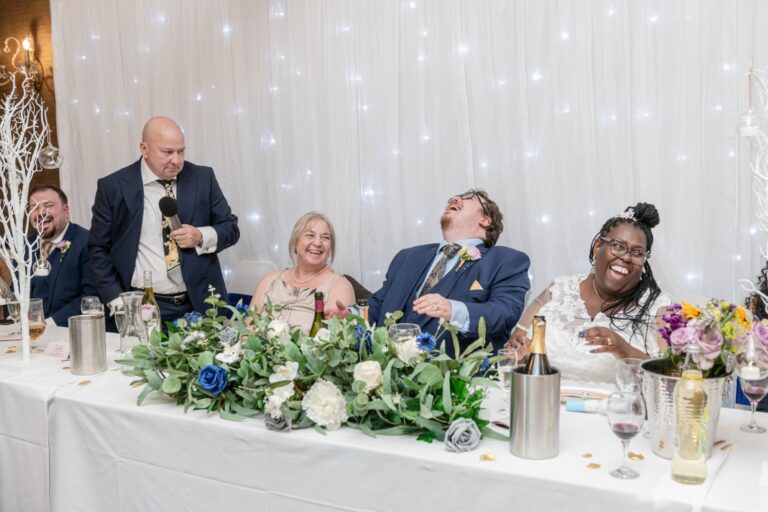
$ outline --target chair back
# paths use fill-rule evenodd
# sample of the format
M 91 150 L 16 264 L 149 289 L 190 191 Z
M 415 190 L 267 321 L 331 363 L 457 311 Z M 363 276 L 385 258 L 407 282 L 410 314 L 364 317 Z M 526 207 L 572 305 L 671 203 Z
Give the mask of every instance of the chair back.
M 276 266 L 273 262 L 265 260 L 242 260 L 237 263 L 227 286 L 228 292 L 232 295 L 251 296 L 260 280 L 269 272 L 277 270 Z

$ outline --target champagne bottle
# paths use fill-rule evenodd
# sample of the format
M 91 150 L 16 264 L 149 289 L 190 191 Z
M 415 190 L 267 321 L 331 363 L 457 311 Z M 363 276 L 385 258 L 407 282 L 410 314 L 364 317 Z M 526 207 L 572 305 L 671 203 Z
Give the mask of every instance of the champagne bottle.
M 698 361 L 701 350 L 698 345 L 693 344 L 686 346 L 686 358 L 681 379 L 677 383 L 674 390 L 675 418 L 675 449 L 672 460 L 671 471 L 673 480 L 687 484 L 702 484 L 706 479 L 707 472 L 706 461 L 706 419 L 708 415 L 708 399 L 701 370 Z
M 322 292 L 315 292 L 315 312 L 313 322 L 309 333 L 310 337 L 314 337 L 323 325 L 323 321 L 325 320 L 324 309 L 324 296 Z
M 152 281 L 152 272 L 149 270 L 144 271 L 144 293 L 141 304 L 141 317 L 147 328 L 147 337 L 151 338 L 153 330 L 161 330 L 161 317 L 160 310 L 154 295 Z
M 533 338 L 529 348 L 529 354 L 526 361 L 524 373 L 531 375 L 548 375 L 553 373 L 547 357 L 545 345 L 545 340 L 546 320 L 544 316 L 535 316 L 533 320 Z
M 367 299 L 362 298 L 357 300 L 358 315 L 364 319 L 366 325 L 369 325 L 369 315 L 368 317 L 369 310 L 368 303 Z

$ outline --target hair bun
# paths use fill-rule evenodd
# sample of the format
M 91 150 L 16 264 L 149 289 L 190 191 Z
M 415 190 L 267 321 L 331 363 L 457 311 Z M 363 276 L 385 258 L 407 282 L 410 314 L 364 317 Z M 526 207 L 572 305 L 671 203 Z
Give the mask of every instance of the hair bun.
M 653 204 L 640 202 L 633 207 L 628 207 L 626 211 L 630 208 L 634 208 L 634 216 L 637 221 L 651 228 L 653 228 L 660 223 L 660 217 L 657 209 Z

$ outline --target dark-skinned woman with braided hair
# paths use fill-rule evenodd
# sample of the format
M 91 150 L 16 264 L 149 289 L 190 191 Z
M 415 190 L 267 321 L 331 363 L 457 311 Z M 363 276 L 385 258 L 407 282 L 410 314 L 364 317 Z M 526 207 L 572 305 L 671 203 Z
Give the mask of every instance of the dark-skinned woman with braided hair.
M 606 221 L 590 243 L 589 258 L 592 268 L 591 273 L 559 277 L 527 307 L 507 344 L 524 352 L 529 343 L 531 332 L 531 324 L 535 315 L 544 315 L 547 321 L 546 344 L 550 364 L 558 368 L 565 379 L 577 381 L 614 383 L 617 359 L 656 357 L 664 347 L 663 340 L 657 336 L 657 326 L 664 309 L 671 304 L 671 299 L 661 291 L 654 278 L 650 264 L 653 235 L 652 230 L 660 221 L 658 212 L 652 204 L 638 203 Z

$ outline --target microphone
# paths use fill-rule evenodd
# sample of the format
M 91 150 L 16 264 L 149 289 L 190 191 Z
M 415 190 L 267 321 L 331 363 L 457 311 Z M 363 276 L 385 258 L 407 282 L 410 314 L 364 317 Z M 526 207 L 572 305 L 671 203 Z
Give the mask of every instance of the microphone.
M 177 214 L 178 210 L 177 202 L 173 197 L 166 196 L 159 199 L 159 207 L 162 214 L 169 222 L 172 231 L 181 228 L 182 224 L 179 219 Z

